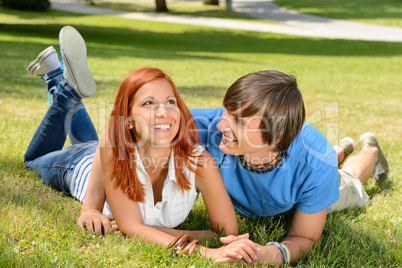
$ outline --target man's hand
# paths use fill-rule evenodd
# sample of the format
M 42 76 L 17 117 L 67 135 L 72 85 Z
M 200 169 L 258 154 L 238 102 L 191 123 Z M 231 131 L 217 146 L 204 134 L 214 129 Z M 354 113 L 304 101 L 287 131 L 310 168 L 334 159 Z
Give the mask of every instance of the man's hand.
M 249 239 L 249 234 L 247 233 L 245 234 L 236 236 L 234 235 L 230 235 L 225 237 L 221 237 L 220 240 L 222 243 L 227 245 L 227 244 L 244 239 Z
M 108 216 L 103 214 L 99 211 L 94 209 L 82 211 L 80 216 L 77 220 L 77 224 L 82 230 L 87 231 L 93 234 L 95 233 L 101 236 L 112 233 L 118 231 L 118 227 L 115 221 L 114 221 Z
M 239 235 L 240 236 L 228 235 L 230 236 L 220 238 L 220 241 L 226 245 L 218 249 L 217 250 L 215 257 L 216 262 L 228 262 L 233 263 L 238 262 L 244 264 L 253 265 L 258 263 L 257 254 L 260 250 L 259 245 L 255 243 L 248 239 L 249 234 Z
M 275 246 L 271 246 L 271 250 L 268 250 L 268 247 L 260 245 L 254 242 L 254 246 L 259 249 L 255 252 L 257 258 L 253 259 L 253 263 L 246 263 L 250 265 L 259 264 L 271 264 L 271 265 L 275 263 L 276 259 L 279 259 L 279 267 L 282 262 L 283 264 L 282 256 L 281 252 Z M 231 235 L 224 237 L 220 237 L 220 241 L 228 246 L 236 244 L 239 241 L 248 240 L 249 236 L 248 232 L 246 234 L 235 236 L 236 235 Z M 219 262 L 233 262 L 234 260 L 233 258 L 229 259 L 230 258 L 225 258 L 225 260 Z

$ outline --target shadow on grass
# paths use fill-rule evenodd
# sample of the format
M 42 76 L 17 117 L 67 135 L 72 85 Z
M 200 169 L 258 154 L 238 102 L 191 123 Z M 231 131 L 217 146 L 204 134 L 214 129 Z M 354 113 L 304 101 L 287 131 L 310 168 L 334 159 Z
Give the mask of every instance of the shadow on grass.
M 402 54 L 402 49 L 399 43 L 375 42 L 333 39 L 305 38 L 291 36 L 239 31 L 230 31 L 218 29 L 208 29 L 195 27 L 183 33 L 143 31 L 132 28 L 111 28 L 77 25 L 71 24 L 84 36 L 89 50 L 94 52 L 95 46 L 99 49 L 103 49 L 100 45 L 116 47 L 106 53 L 93 53 L 91 56 L 107 59 L 119 56 L 124 56 L 165 59 L 199 58 L 209 60 L 217 59 L 235 61 L 218 54 L 214 55 L 195 55 L 190 53 L 260 53 L 298 55 L 347 56 L 393 56 Z M 50 25 L 20 24 L 1 24 L 0 31 L 14 36 L 35 37 L 57 38 L 59 30 L 65 25 L 54 24 Z M 9 42 L 8 46 L 20 46 L 18 43 Z M 21 53 L 27 53 L 23 49 Z
M 366 189 L 367 194 L 369 195 L 370 199 L 374 198 L 375 196 L 380 194 L 382 195 L 386 195 L 394 188 L 395 184 L 394 182 L 388 179 L 389 180 L 383 181 L 379 181 L 379 180 L 375 182 L 375 186 L 371 187 L 368 189 Z
M 356 229 L 354 222 L 359 215 L 365 213 L 365 208 L 348 211 L 332 213 L 328 217 L 323 231 L 322 240 L 316 249 L 314 249 L 312 259 L 316 258 L 325 259 L 328 265 L 332 267 L 373 267 L 388 266 L 393 262 L 397 260 L 391 256 L 384 257 L 384 253 L 389 251 L 389 244 L 388 242 L 378 238 L 378 233 L 363 229 Z M 308 264 L 309 259 L 301 262 Z M 363 264 L 361 260 L 365 261 Z
M 0 11 L 2 14 L 15 16 L 19 18 L 20 19 L 32 20 L 33 19 L 46 19 L 53 20 L 55 16 L 60 17 L 64 17 L 68 18 L 73 16 L 76 17 L 84 17 L 89 15 L 84 14 L 72 13 L 54 10 L 52 10 L 44 12 L 39 12 L 24 10 L 19 10 L 6 8 L 2 6 L 0 6 Z
M 219 29 L 208 29 L 201 27 L 192 27 L 184 33 L 161 32 L 138 30 L 128 27 L 121 27 L 113 28 L 78 25 L 73 24 L 85 38 L 90 56 L 105 61 L 121 57 L 141 59 L 150 59 L 175 61 L 192 59 L 210 61 L 225 61 L 235 64 L 247 63 L 251 61 L 254 63 L 255 59 L 245 60 L 236 59 L 226 54 L 242 53 L 265 54 L 312 55 L 329 56 L 382 56 L 389 57 L 402 55 L 402 47 L 396 43 L 322 39 L 314 38 L 304 38 L 272 34 L 263 34 L 254 32 L 230 31 Z M 25 89 L 32 87 L 33 79 L 21 79 L 21 74 L 26 66 L 38 52 L 44 48 L 44 42 L 36 41 L 25 42 L 15 41 L 18 37 L 31 39 L 40 38 L 52 40 L 49 45 L 53 45 L 57 48 L 59 30 L 65 25 L 59 24 L 52 24 L 55 16 L 75 17 L 79 18 L 84 15 L 71 15 L 70 13 L 56 12 L 49 14 L 41 14 L 29 12 L 13 12 L 9 13 L 18 16 L 22 19 L 34 19 L 49 20 L 49 24 L 0 24 L 0 33 L 7 34 L 13 36 L 13 41 L 4 40 L 0 44 L 0 58 L 2 62 L 0 70 L 5 81 L 0 95 L 16 94 L 25 98 L 33 98 L 37 95 L 33 92 L 25 93 Z M 222 97 L 217 90 L 206 85 L 201 88 L 188 89 L 184 88 L 184 94 L 196 91 L 201 97 L 210 96 Z M 98 79 L 98 84 L 107 82 Z M 257 59 L 263 62 L 265 58 Z M 115 83 L 109 84 L 115 88 Z
M 257 19 L 244 14 L 233 11 L 229 11 L 222 9 L 218 7 L 210 6 L 211 9 L 205 9 L 201 7 L 197 9 L 196 5 L 189 9 L 193 9 L 192 11 L 188 11 L 182 10 L 182 11 L 171 3 L 167 4 L 169 11 L 167 14 L 172 15 L 186 16 L 197 17 L 215 18 L 236 19 L 242 19 L 252 21 Z M 126 3 L 120 3 L 102 2 L 100 3 L 95 3 L 94 7 L 95 6 L 103 8 L 109 8 L 116 9 L 120 10 L 124 12 L 136 12 L 157 14 L 155 12 L 155 8 L 154 4 L 150 5 L 145 5 L 142 3 L 132 3 L 134 2 Z

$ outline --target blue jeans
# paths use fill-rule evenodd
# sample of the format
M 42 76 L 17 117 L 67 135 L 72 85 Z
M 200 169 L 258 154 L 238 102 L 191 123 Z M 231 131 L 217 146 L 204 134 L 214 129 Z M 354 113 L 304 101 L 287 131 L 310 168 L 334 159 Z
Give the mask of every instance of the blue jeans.
M 46 74 L 45 78 L 49 91 L 53 93 L 53 102 L 43 119 L 32 139 L 24 155 L 24 161 L 27 168 L 36 171 L 45 184 L 65 193 L 70 194 L 69 186 L 75 165 L 85 156 L 95 152 L 98 142 L 98 136 L 91 120 L 80 98 L 63 76 L 61 69 L 58 69 Z M 73 145 L 65 149 L 62 149 L 65 143 L 67 135 Z

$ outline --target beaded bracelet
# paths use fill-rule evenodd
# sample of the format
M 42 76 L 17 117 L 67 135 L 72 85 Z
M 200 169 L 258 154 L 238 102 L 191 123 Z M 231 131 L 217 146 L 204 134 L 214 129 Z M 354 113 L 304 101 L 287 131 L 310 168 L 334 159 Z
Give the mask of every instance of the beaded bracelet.
M 283 247 L 281 243 L 277 242 L 268 242 L 265 246 L 273 245 L 279 248 L 282 253 L 284 260 L 284 264 L 286 264 L 288 260 L 288 258 L 284 248 Z

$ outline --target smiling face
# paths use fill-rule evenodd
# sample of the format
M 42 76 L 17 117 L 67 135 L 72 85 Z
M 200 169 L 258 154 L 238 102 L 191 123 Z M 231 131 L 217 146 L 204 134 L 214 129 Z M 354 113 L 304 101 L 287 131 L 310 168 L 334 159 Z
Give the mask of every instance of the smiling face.
M 171 145 L 178 132 L 180 124 L 180 114 L 175 95 L 172 87 L 166 79 L 158 79 L 143 85 L 136 93 L 131 104 L 130 116 L 131 116 L 130 120 L 133 126 L 134 132 L 138 147 L 142 146 L 159 147 L 167 147 Z
M 271 70 L 266 70 L 248 74 L 235 81 L 228 89 L 223 100 L 223 104 L 229 113 L 229 117 L 228 122 L 237 115 L 242 115 L 243 124 L 240 122 L 239 128 L 245 124 L 250 133 L 245 133 L 245 137 L 249 136 L 249 143 L 254 147 L 260 142 L 257 137 L 252 138 L 251 132 L 257 133 L 255 120 L 262 124 L 257 128 L 261 128 L 261 132 L 263 140 L 278 152 L 287 150 L 300 132 L 303 126 L 305 118 L 305 111 L 303 99 L 297 84 L 296 78 L 292 75 L 288 75 L 279 71 Z M 236 123 L 236 119 L 230 128 L 237 129 Z M 242 149 L 243 145 L 237 144 L 238 149 Z M 251 149 L 240 151 L 250 151 Z M 227 141 L 232 141 L 228 138 Z
M 239 111 L 229 112 L 225 110 L 222 115 L 222 120 L 217 124 L 217 128 L 222 132 L 222 140 L 219 146 L 220 149 L 223 153 L 233 155 L 243 155 L 247 161 L 253 164 L 261 164 L 269 162 L 278 154 L 275 152 L 274 147 L 269 145 L 264 142 L 262 132 L 260 128 L 262 118 L 259 114 L 248 117 L 239 117 Z

